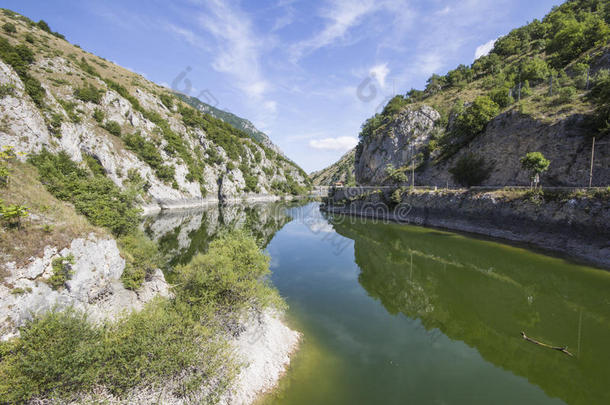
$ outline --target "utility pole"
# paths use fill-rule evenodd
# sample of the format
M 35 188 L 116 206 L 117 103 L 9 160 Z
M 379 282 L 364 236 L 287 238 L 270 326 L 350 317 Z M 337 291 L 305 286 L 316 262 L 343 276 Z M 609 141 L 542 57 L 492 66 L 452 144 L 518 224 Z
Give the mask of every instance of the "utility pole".
M 592 145 L 591 160 L 590 170 L 589 183 L 589 188 L 593 187 L 592 186 L 593 172 L 594 163 L 595 143 L 595 137 L 593 137 Z

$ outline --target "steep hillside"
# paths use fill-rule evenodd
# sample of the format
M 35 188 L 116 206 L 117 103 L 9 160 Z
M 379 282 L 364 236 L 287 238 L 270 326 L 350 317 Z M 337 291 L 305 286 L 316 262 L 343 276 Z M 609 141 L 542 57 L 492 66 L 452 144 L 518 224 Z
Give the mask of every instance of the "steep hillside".
M 330 186 L 338 182 L 341 182 L 346 185 L 351 185 L 355 184 L 354 169 L 355 152 L 357 151 L 354 148 L 341 157 L 337 162 L 326 168 L 316 172 L 311 173 L 310 176 L 315 186 Z
M 203 102 L 195 97 L 189 96 L 176 92 L 174 94 L 188 104 L 204 113 L 208 114 L 223 121 L 244 132 L 256 141 L 261 144 L 281 155 L 284 156 L 283 152 L 270 139 L 265 133 L 259 130 L 248 120 L 237 116 L 229 112 L 222 110 Z
M 444 76 L 432 75 L 424 91 L 412 90 L 391 100 L 382 113 L 372 117 L 363 125 L 355 159 L 355 174 L 357 182 L 363 184 L 409 184 L 414 170 L 416 185 L 444 186 L 449 185 L 526 185 L 530 183 L 529 174 L 521 168 L 521 160 L 528 152 L 541 152 L 551 163 L 548 171 L 541 176 L 541 184 L 556 186 L 587 186 L 589 182 L 593 137 L 597 141 L 592 185 L 603 186 L 610 184 L 610 149 L 607 135 L 610 112 L 610 58 L 610 6 L 607 1 L 591 0 L 568 1 L 548 14 L 542 21 L 535 20 L 499 39 L 490 54 L 477 59 L 471 66 L 461 65 Z
M 300 194 L 310 185 L 307 175 L 293 163 L 239 129 L 219 119 L 195 109 L 175 97 L 173 93 L 131 72 L 70 44 L 59 35 L 51 32 L 46 25 L 42 27 L 26 18 L 6 10 L 0 16 L 0 23 L 4 28 L 0 34 L 0 110 L 3 116 L 0 131 L 0 145 L 12 147 L 30 157 L 45 149 L 53 153 L 64 151 L 75 162 L 95 161 L 100 165 L 104 174 L 123 190 L 130 184 L 142 180 L 144 202 L 209 198 L 227 200 L 262 194 Z

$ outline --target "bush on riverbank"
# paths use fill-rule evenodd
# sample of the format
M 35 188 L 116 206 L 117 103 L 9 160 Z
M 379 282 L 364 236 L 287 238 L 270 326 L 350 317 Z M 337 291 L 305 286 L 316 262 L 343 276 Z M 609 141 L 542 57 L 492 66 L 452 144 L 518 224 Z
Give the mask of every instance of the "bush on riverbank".
M 53 398 L 78 401 L 81 394 L 89 391 L 96 385 L 102 385 L 114 395 L 123 396 L 136 387 L 144 385 L 157 386 L 166 384 L 169 379 L 179 378 L 182 383 L 179 395 L 186 398 L 203 385 L 212 391 L 206 395 L 212 399 L 224 391 L 234 376 L 238 366 L 228 348 L 227 339 L 235 330 L 230 326 L 242 316 L 254 311 L 260 311 L 269 306 L 283 306 L 277 291 L 262 278 L 269 273 L 269 259 L 257 246 L 253 238 L 240 231 L 224 235 L 211 243 L 208 253 L 198 255 L 188 264 L 177 269 L 177 280 L 173 299 L 157 299 L 150 303 L 139 313 L 133 313 L 118 321 L 97 326 L 91 324 L 84 315 L 72 310 L 48 313 L 21 328 L 21 337 L 0 343 L 0 403 L 23 403 L 35 398 Z

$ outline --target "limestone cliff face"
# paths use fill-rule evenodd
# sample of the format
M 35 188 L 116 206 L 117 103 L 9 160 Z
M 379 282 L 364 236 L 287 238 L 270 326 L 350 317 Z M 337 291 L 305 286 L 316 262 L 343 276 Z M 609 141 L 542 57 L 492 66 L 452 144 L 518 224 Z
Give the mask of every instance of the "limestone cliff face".
M 42 106 L 37 106 L 29 96 L 20 77 L 10 65 L 0 60 L 0 83 L 12 89 L 0 97 L 0 146 L 11 146 L 27 155 L 45 148 L 53 152 L 66 151 L 73 160 L 80 162 L 86 154 L 101 162 L 107 176 L 122 188 L 130 173 L 137 173 L 147 181 L 147 197 L 143 204 L 158 201 L 209 199 L 231 200 L 258 195 L 279 195 L 309 184 L 307 176 L 300 168 L 268 146 L 272 143 L 265 137 L 262 142 L 252 134 L 236 129 L 221 128 L 219 123 L 187 125 L 182 108 L 191 109 L 168 90 L 148 81 L 136 74 L 95 56 L 33 27 L 37 39 L 34 43 L 25 45 L 33 52 L 34 61 L 28 68 L 28 73 L 40 82 L 45 91 Z M 129 145 L 124 136 L 138 134 L 158 151 L 163 165 L 168 166 L 174 175 L 162 179 L 138 146 Z M 99 100 L 83 101 L 74 90 L 92 87 L 100 94 Z M 0 33 L 0 37 L 15 46 L 23 43 L 23 39 Z M 109 123 L 119 127 L 120 132 L 107 129 Z M 19 33 L 26 32 L 26 25 L 18 27 Z
M 355 171 L 356 181 L 360 184 L 383 184 L 388 181 L 386 168 L 390 163 L 395 169 L 416 163 L 419 156 L 430 141 L 430 136 L 434 130 L 435 122 L 440 119 L 440 113 L 427 106 L 423 106 L 417 110 L 409 108 L 399 113 L 395 119 L 388 123 L 385 127 L 370 138 L 364 139 L 357 148 L 355 160 Z
M 542 184 L 548 186 L 588 186 L 591 154 L 592 135 L 585 116 L 576 114 L 551 122 L 544 122 L 512 110 L 502 113 L 489 122 L 483 132 L 447 160 L 437 161 L 433 152 L 426 161 L 424 152 L 433 132 L 434 121 L 440 116 L 432 109 L 425 106 L 418 110 L 406 109 L 372 138 L 362 141 L 362 149 L 356 160 L 356 178 L 359 184 L 377 185 L 389 183 L 385 169 L 389 162 L 396 168 L 415 165 L 415 184 L 427 186 L 456 186 L 449 171 L 463 155 L 473 153 L 483 157 L 491 169 L 489 178 L 480 185 L 497 186 L 529 185 L 528 174 L 521 169 L 520 159 L 528 152 L 540 151 L 552 162 L 549 169 L 541 178 Z M 601 143 L 596 150 L 593 183 L 594 187 L 610 185 L 610 149 Z M 445 128 L 437 128 L 441 136 Z M 411 155 L 411 145 L 413 149 L 413 161 Z
M 145 303 L 157 296 L 169 297 L 169 287 L 161 270 L 157 270 L 151 277 L 145 280 L 141 288 L 136 292 L 124 288 L 120 278 L 125 267 L 125 261 L 121 256 L 115 240 L 96 237 L 92 234 L 87 237 L 73 240 L 69 247 L 60 250 L 49 245 L 45 250 L 43 257 L 32 258 L 27 265 L 17 268 L 14 263 L 7 263 L 9 274 L 0 285 L 0 339 L 6 339 L 18 333 L 16 328 L 23 326 L 25 322 L 54 309 L 65 309 L 70 307 L 87 313 L 92 321 L 97 322 L 107 319 L 115 319 L 123 313 L 141 309 Z M 53 289 L 47 282 L 53 273 L 53 259 L 72 257 L 74 261 L 69 265 L 72 275 L 63 288 Z

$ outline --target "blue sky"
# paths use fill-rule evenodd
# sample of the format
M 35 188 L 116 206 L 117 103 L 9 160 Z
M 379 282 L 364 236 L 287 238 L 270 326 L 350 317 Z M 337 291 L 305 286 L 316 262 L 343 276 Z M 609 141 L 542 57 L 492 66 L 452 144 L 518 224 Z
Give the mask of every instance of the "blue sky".
M 218 107 L 249 119 L 269 136 L 292 159 L 309 172 L 330 165 L 355 144 L 361 123 L 381 108 L 394 93 L 404 93 L 411 88 L 423 88 L 431 73 L 444 73 L 461 63 L 471 64 L 476 51 L 511 29 L 543 16 L 562 0 L 298 0 L 240 1 L 229 0 L 125 1 L 57 0 L 53 1 L 3 0 L 2 5 L 36 20 L 43 19 L 72 43 L 138 73 L 155 82 L 175 87 Z

